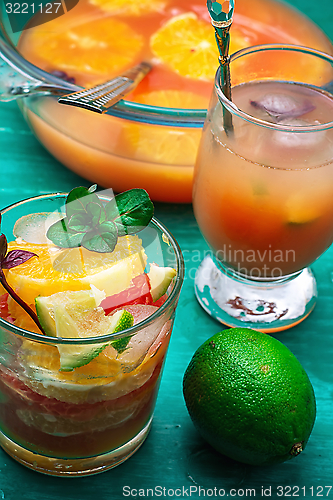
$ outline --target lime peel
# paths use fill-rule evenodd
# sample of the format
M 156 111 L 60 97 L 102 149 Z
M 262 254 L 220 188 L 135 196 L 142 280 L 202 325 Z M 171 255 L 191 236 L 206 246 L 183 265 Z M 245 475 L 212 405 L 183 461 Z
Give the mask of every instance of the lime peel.
M 177 274 L 177 272 L 174 268 L 168 267 L 161 267 L 154 264 L 150 264 L 150 270 L 148 276 L 150 281 L 151 291 L 153 302 L 157 301 L 161 297 L 165 294 L 172 281 Z
M 219 452 L 235 460 L 252 465 L 269 465 L 283 462 L 299 455 L 304 449 L 310 436 L 316 416 L 316 399 L 311 382 L 299 361 L 285 345 L 269 335 L 245 328 L 230 328 L 214 335 L 197 349 L 185 372 L 183 380 L 183 391 L 186 405 L 193 423 L 205 439 Z

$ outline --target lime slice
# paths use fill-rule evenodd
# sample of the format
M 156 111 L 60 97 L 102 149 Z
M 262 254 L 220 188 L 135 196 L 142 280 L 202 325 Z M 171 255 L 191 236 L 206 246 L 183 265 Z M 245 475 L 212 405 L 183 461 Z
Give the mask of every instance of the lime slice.
M 96 308 L 83 314 L 76 310 L 74 314 L 69 314 L 63 306 L 57 306 L 54 311 L 57 335 L 58 337 L 67 338 L 88 338 L 92 336 L 100 336 L 118 332 L 133 326 L 133 316 L 125 310 L 117 311 L 112 317 L 106 316 L 102 308 Z M 66 345 L 57 345 L 60 356 L 60 371 L 71 371 L 78 367 L 86 365 L 99 354 L 107 345 L 111 345 L 119 352 L 123 352 L 131 338 L 128 336 L 111 342 L 105 342 L 101 344 L 92 344 L 84 346 Z
M 55 307 L 60 306 L 68 306 L 72 303 L 76 309 L 85 310 L 90 310 L 97 307 L 105 297 L 105 293 L 96 288 L 95 286 L 91 285 L 91 290 L 85 290 L 61 292 L 45 297 L 40 296 L 35 299 L 36 312 L 41 325 L 48 336 L 57 336 L 54 312 Z
M 132 314 L 125 310 L 121 310 L 110 316 L 106 316 L 104 310 L 97 306 L 101 298 L 101 292 L 98 290 L 60 292 L 48 297 L 38 297 L 35 302 L 37 314 L 42 325 L 48 335 L 61 338 L 82 339 L 102 336 L 122 331 L 133 326 L 134 320 Z M 131 337 L 127 336 L 119 339 L 98 344 L 78 345 L 57 345 L 60 356 L 60 371 L 71 371 L 79 367 L 86 365 L 93 359 L 108 345 L 114 347 L 118 353 L 124 352 Z
M 165 294 L 171 282 L 177 273 L 175 269 L 170 267 L 160 267 L 155 264 L 150 264 L 150 270 L 148 276 L 150 281 L 151 291 L 153 302 L 157 301 L 161 297 Z

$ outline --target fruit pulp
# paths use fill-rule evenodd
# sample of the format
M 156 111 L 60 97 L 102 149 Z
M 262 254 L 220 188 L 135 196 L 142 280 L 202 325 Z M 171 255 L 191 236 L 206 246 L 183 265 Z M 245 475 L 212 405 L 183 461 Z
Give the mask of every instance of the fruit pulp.
M 39 344 L 29 340 L 25 340 L 11 352 L 11 366 L 0 365 L 1 376 L 0 389 L 1 397 L 0 412 L 1 430 L 10 439 L 24 448 L 39 454 L 63 459 L 91 457 L 112 451 L 127 443 L 139 433 L 149 421 L 153 414 L 162 369 L 171 331 L 171 322 L 164 317 L 157 325 L 143 329 L 142 334 L 150 335 L 150 345 L 146 346 L 147 353 L 139 350 L 140 358 L 128 359 L 129 354 L 116 358 L 112 348 L 108 347 L 87 365 L 68 372 L 59 372 L 59 353 L 55 346 Z M 155 306 L 128 305 L 128 310 L 137 316 L 136 321 L 143 319 L 157 310 Z M 0 316 L 8 320 L 8 310 L 3 305 Z
M 141 385 L 143 376 L 144 368 L 141 368 L 141 374 L 137 374 L 137 388 L 134 383 L 128 393 L 112 399 L 112 394 L 103 400 L 82 402 L 64 401 L 59 400 L 59 395 L 55 397 L 40 394 L 34 387 L 31 381 L 25 383 L 24 378 L 16 376 L 1 367 L 1 379 L 0 386 L 2 402 L 0 408 L 1 430 L 10 439 L 24 448 L 43 455 L 65 459 L 90 457 L 108 453 L 127 443 L 139 433 L 152 417 L 155 405 L 165 351 L 167 346 L 167 342 L 159 354 L 159 360 L 155 365 L 146 382 Z M 75 400 L 75 390 L 81 391 L 84 395 L 84 388 L 78 384 L 76 389 L 73 384 L 71 389 L 67 390 L 69 395 L 71 391 Z M 86 395 L 93 393 L 93 388 L 89 387 L 86 391 Z M 50 383 L 49 393 L 52 393 L 51 385 L 56 383 L 53 379 Z M 66 383 L 63 383 L 63 390 L 66 391 Z
M 233 88 L 233 100 L 240 109 L 250 115 L 273 123 L 272 128 L 256 125 L 233 115 L 234 133 L 226 135 L 222 125 L 223 118 L 220 104 L 214 107 L 205 129 L 196 165 L 193 198 L 196 219 L 204 236 L 221 262 L 247 277 L 266 279 L 277 278 L 295 273 L 309 265 L 329 247 L 333 238 L 333 206 L 332 197 L 333 175 L 333 129 L 308 132 L 297 132 L 297 127 L 330 123 L 333 111 L 333 100 L 330 95 L 309 86 L 285 82 L 261 81 L 239 85 Z M 278 130 L 279 124 L 289 126 L 293 131 Z
M 64 71 L 75 77 L 78 84 L 89 86 L 108 79 L 144 59 L 153 59 L 154 68 L 128 99 L 141 103 L 169 108 L 207 109 L 215 71 L 218 63 L 218 54 L 206 7 L 191 0 L 151 2 L 137 8 L 135 2 L 109 2 L 81 0 L 75 8 L 59 19 L 48 23 L 48 31 L 42 27 L 25 30 L 19 43 L 19 49 L 26 59 L 47 71 Z M 24 104 L 26 117 L 39 139 L 56 158 L 80 175 L 104 186 L 111 186 L 117 191 L 134 187 L 143 187 L 157 201 L 191 202 L 193 169 L 201 134 L 201 129 L 134 122 L 110 116 L 96 116 L 85 110 L 58 105 L 57 100 L 46 97 Z M 310 21 L 284 4 L 270 0 L 256 0 L 250 3 L 245 0 L 238 0 L 231 32 L 231 52 L 247 46 L 266 43 L 293 43 L 316 48 L 329 53 L 333 50 L 328 40 Z M 121 45 L 115 45 L 109 32 L 110 39 L 100 37 L 108 20 L 125 26 L 118 36 Z M 132 31 L 138 41 L 128 52 L 128 29 Z M 58 31 L 63 32 L 48 43 L 47 36 Z M 73 32 L 72 27 L 80 24 L 85 27 Z M 169 42 L 178 40 L 181 45 L 177 48 Z M 187 67 L 187 61 L 193 56 L 193 66 Z M 198 34 L 208 38 L 204 40 L 194 37 Z M 76 50 L 72 52 L 71 45 L 77 43 Z M 103 29 L 99 31 L 97 23 L 102 23 Z M 202 73 L 193 70 L 198 67 L 203 69 Z M 177 24 L 167 24 L 177 18 Z M 128 57 L 120 60 L 119 55 Z

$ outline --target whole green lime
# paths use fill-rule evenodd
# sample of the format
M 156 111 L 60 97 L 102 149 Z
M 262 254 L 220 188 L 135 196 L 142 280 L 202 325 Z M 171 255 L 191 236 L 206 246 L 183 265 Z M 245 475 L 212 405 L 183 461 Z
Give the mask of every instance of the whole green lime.
M 245 328 L 231 328 L 216 334 L 198 348 L 188 366 L 184 375 L 183 386 L 184 397 L 191 419 L 204 438 L 216 449 L 223 454 L 241 462 L 255 465 L 279 463 L 292 458 L 297 455 L 304 449 L 313 428 L 316 412 L 315 396 L 311 383 L 305 371 L 298 360 L 286 346 L 269 335 Z

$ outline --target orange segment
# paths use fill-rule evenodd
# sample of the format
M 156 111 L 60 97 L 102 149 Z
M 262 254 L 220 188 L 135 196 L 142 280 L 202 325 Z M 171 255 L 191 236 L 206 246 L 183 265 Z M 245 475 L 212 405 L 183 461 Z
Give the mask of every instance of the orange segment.
M 191 129 L 175 128 L 172 130 L 168 127 L 145 124 L 131 123 L 127 122 L 124 126 L 123 131 L 124 150 L 130 150 L 132 155 L 137 159 L 163 164 L 180 165 L 193 165 L 196 157 L 199 142 L 201 134 L 201 130 L 197 129 Z M 135 101 L 139 103 L 156 106 L 169 108 L 190 109 L 205 109 L 207 106 L 207 99 L 202 95 L 196 94 L 192 92 L 172 90 L 162 90 L 139 94 L 135 97 Z
M 201 129 L 192 129 L 176 128 L 171 131 L 169 127 L 156 125 L 130 123 L 123 128 L 123 140 L 127 151 L 130 151 L 132 157 L 136 159 L 158 164 L 192 166 L 194 163 L 196 156 L 201 134 Z M 173 177 L 172 171 L 169 176 Z
M 143 360 L 134 370 L 127 373 L 121 361 L 116 358 L 111 358 L 103 352 L 87 365 L 77 368 L 71 372 L 59 372 L 60 364 L 59 352 L 56 347 L 27 340 L 23 341 L 21 349 L 21 358 L 27 374 L 25 381 L 34 391 L 48 397 L 54 397 L 59 400 L 74 403 L 81 403 L 86 401 L 93 402 L 109 399 L 115 399 L 129 393 L 144 384 L 151 376 L 155 368 L 164 356 L 167 345 L 167 335 L 161 341 L 161 346 Z
M 121 14 L 134 16 L 138 16 L 146 14 L 152 12 L 162 12 L 167 2 L 164 0 L 99 0 L 88 0 L 91 4 L 99 7 L 110 14 L 115 15 Z
M 18 327 L 24 329 L 28 331 L 38 333 L 42 333 L 39 329 L 36 324 L 27 313 L 23 310 L 21 306 L 9 296 L 8 299 L 8 308 L 10 316 L 14 319 L 14 324 Z M 30 304 L 30 306 L 35 312 L 35 308 L 34 304 Z
M 137 159 L 155 163 L 177 165 L 193 165 L 196 156 L 201 134 L 201 130 L 193 128 L 194 129 L 175 128 L 171 130 L 169 127 L 137 123 L 131 123 L 129 122 L 124 125 L 123 130 L 122 143 L 125 150 L 130 151 L 132 156 Z M 136 102 L 149 105 L 169 108 L 190 109 L 205 109 L 207 106 L 207 100 L 205 96 L 186 91 L 170 90 L 159 90 L 136 95 L 135 100 Z
M 150 46 L 152 51 L 156 57 L 179 75 L 190 78 L 207 81 L 213 81 L 218 64 L 218 52 L 214 35 L 214 31 L 210 24 L 198 18 L 196 14 L 189 12 L 174 17 L 166 22 L 150 39 Z M 230 50 L 232 52 L 249 44 L 247 40 L 239 30 L 235 30 L 232 38 Z
M 116 19 L 102 18 L 90 22 L 69 26 L 47 31 L 42 26 L 33 30 L 29 39 L 29 50 L 36 54 L 50 66 L 67 72 L 72 76 L 79 72 L 89 75 L 116 75 L 135 64 L 137 60 L 144 43 L 143 36 L 137 33 L 125 23 Z

